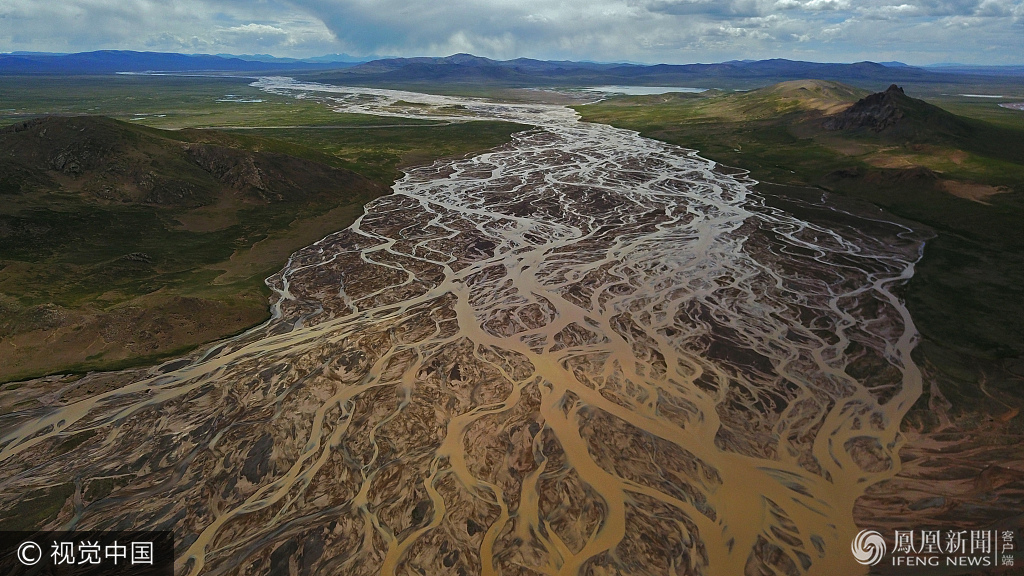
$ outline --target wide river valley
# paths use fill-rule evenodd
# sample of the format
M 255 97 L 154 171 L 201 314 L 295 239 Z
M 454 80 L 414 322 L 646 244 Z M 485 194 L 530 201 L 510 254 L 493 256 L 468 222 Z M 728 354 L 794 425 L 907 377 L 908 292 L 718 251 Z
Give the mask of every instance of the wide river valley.
M 900 421 L 921 392 L 921 376 L 910 355 L 919 335 L 898 295 L 921 255 L 923 240 L 906 226 L 818 202 L 790 211 L 773 208 L 752 190 L 753 180 L 686 150 L 605 125 L 584 123 L 567 107 L 299 83 L 287 78 L 262 78 L 255 85 L 269 92 L 319 101 L 339 111 L 447 120 L 502 119 L 535 126 L 490 152 L 409 170 L 388 195 L 371 202 L 357 223 L 293 254 L 284 269 L 271 278 L 273 318 L 264 325 L 179 360 L 145 369 L 28 384 L 20 391 L 51 390 L 37 405 L 0 416 L 0 500 L 62 484 L 75 486 L 57 527 L 69 529 L 160 528 L 176 532 L 175 574 L 511 575 L 866 574 L 850 553 L 855 502 L 867 488 L 899 472 Z

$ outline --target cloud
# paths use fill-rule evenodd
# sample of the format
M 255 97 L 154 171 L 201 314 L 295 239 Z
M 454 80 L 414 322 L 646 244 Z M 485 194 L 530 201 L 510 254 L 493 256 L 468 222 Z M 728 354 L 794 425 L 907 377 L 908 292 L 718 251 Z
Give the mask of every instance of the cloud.
M 776 57 L 839 61 L 867 59 L 933 61 L 1020 62 L 1024 49 L 1024 0 L 689 0 L 447 0 L 179 0 L 170 4 L 153 0 L 71 0 L 49 3 L 34 0 L 4 0 L 0 5 L 0 50 L 74 51 L 111 48 L 221 53 L 269 53 L 285 56 L 308 56 L 337 52 L 354 54 L 439 55 L 466 52 L 497 58 L 527 57 L 650 62 L 685 62 Z
M 1024 44 L 1011 25 L 1020 18 L 1022 0 L 872 0 L 857 2 L 850 0 L 569 0 L 557 3 L 535 0 L 450 0 L 444 3 L 422 0 L 292 0 L 293 4 L 322 21 L 351 53 L 446 54 L 462 51 L 502 58 L 521 56 L 580 59 L 687 62 L 729 58 L 788 56 L 822 60 L 895 59 L 916 53 L 925 61 L 949 60 L 951 51 L 959 62 L 981 56 L 993 42 L 1006 42 L 1005 58 L 1019 60 Z M 985 30 L 987 35 L 968 39 L 934 33 L 933 27 L 950 25 L 956 17 L 975 19 L 968 25 Z M 893 44 L 898 38 L 905 45 L 899 50 Z M 800 42 L 799 53 L 790 45 Z
M 303 55 L 307 52 L 326 53 L 337 44 L 334 37 L 323 23 L 290 5 L 274 0 L 265 0 L 260 2 L 195 0 L 178 0 L 172 3 L 149 0 L 69 0 L 51 3 L 32 0 L 5 0 L 0 7 L 0 50 L 81 51 L 103 49 L 140 49 L 162 51 L 250 53 L 259 50 L 273 49 L 283 55 Z
M 834 10 L 844 10 L 850 7 L 850 3 L 849 0 L 810 0 L 803 5 L 802 8 L 815 11 Z
M 332 41 L 333 37 L 325 30 L 319 30 L 301 26 L 282 27 L 273 25 L 254 23 L 223 28 L 216 31 L 215 38 L 223 45 L 260 47 L 261 49 L 282 48 L 291 48 L 308 44 L 315 45 L 321 41 Z
M 788 10 L 801 9 L 811 11 L 840 10 L 844 10 L 850 7 L 850 0 L 778 0 L 773 7 L 779 10 Z
M 285 37 L 289 34 L 281 27 L 264 24 L 251 23 L 243 25 L 230 27 L 223 30 L 223 32 L 240 36 L 245 36 L 262 38 L 268 36 Z
M 711 19 L 726 19 L 761 16 L 764 12 L 755 0 L 733 0 L 729 1 L 707 0 L 652 0 L 641 5 L 644 10 L 651 13 L 658 13 L 676 16 L 698 16 Z
M 862 17 L 871 20 L 889 20 L 893 21 L 905 18 L 917 16 L 923 14 L 922 7 L 910 4 L 901 4 L 899 5 L 889 5 L 861 8 L 859 11 Z

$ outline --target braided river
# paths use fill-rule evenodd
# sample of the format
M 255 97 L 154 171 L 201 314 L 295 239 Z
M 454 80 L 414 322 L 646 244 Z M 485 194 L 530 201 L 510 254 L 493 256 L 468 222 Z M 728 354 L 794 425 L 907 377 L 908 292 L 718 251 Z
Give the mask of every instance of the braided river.
M 751 189 L 756 182 L 687 150 L 606 125 L 582 123 L 572 108 L 300 83 L 286 78 L 262 78 L 255 85 L 269 92 L 320 101 L 339 111 L 449 120 L 502 119 L 535 126 L 490 152 L 408 170 L 389 196 L 372 201 L 356 224 L 297 252 L 268 283 L 274 291 L 271 321 L 246 333 L 154 368 L 41 380 L 4 394 L 42 394 L 40 403 L 0 415 L 0 502 L 66 482 L 75 488 L 53 529 L 161 528 L 176 532 L 175 574 L 511 575 L 866 574 L 850 553 L 854 504 L 867 488 L 899 472 L 900 421 L 921 392 L 921 375 L 910 354 L 919 336 L 899 295 L 923 249 L 923 239 L 904 225 L 819 203 L 795 201 L 801 210 L 774 209 Z

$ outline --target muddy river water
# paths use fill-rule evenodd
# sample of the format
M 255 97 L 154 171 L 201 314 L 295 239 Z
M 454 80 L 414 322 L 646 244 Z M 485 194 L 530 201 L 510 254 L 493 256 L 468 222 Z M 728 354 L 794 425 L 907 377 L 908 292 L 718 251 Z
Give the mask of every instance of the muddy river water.
M 182 360 L 149 369 L 28 383 L 17 394 L 44 392 L 35 403 L 0 416 L 0 502 L 63 484 L 72 493 L 53 526 L 68 528 L 159 527 L 176 531 L 176 574 L 533 575 L 864 574 L 850 553 L 854 502 L 870 486 L 898 472 L 899 422 L 921 391 L 921 375 L 909 356 L 918 334 L 898 295 L 921 253 L 922 241 L 904 226 L 816 204 L 792 213 L 767 206 L 751 189 L 753 182 L 689 151 L 605 125 L 582 123 L 570 108 L 297 83 L 287 78 L 264 78 L 255 84 L 269 92 L 319 100 L 341 111 L 443 119 L 496 118 L 537 126 L 490 153 L 409 170 L 390 194 L 371 203 L 356 224 L 297 252 L 268 283 L 276 291 L 269 323 Z

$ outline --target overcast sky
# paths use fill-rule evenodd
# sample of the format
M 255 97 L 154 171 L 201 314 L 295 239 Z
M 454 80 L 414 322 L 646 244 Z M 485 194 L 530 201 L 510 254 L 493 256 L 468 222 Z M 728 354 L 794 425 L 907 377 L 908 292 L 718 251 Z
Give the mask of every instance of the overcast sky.
M 271 54 L 277 56 L 306 57 L 334 53 L 357 55 L 441 56 L 462 52 L 502 59 L 521 57 L 580 60 L 685 63 L 778 57 L 819 61 L 897 60 L 913 64 L 952 62 L 979 64 L 1024 64 L 1024 0 L 572 0 L 560 2 L 531 0 L 176 0 L 1 0 L 0 5 L 0 52 L 21 51 L 75 52 L 102 49 L 124 49 L 194 53 Z

